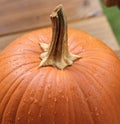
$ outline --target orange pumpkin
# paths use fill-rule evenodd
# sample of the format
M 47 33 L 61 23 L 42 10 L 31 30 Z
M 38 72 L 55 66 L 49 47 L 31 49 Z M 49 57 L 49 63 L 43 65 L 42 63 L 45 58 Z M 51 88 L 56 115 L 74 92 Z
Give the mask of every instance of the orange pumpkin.
M 97 39 L 82 31 L 72 29 L 68 29 L 68 34 L 67 29 L 66 20 L 64 17 L 62 6 L 60 4 L 54 11 L 51 16 L 53 31 L 51 31 L 51 28 L 46 28 L 34 31 L 23 36 L 17 39 L 4 49 L 0 54 L 0 124 L 120 124 L 120 75 L 119 77 L 120 69 L 120 61 L 111 49 Z

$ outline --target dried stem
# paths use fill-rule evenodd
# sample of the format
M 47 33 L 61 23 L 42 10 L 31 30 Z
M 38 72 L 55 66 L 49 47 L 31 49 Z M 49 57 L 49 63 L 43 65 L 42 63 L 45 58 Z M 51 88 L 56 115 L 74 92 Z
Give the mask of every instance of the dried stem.
M 40 64 L 40 66 L 46 66 L 50 65 L 55 66 L 60 69 L 63 69 L 68 66 L 73 64 L 73 61 L 81 57 L 79 57 L 79 56 L 71 54 L 70 52 L 69 54 L 68 47 L 68 41 L 67 26 L 66 19 L 63 12 L 63 8 L 62 5 L 58 5 L 60 6 L 57 6 L 50 16 L 52 23 L 52 40 L 50 45 L 48 49 L 47 51 L 47 49 L 48 45 L 41 43 L 40 44 L 43 49 L 45 52 L 41 54 L 41 58 L 42 60 Z

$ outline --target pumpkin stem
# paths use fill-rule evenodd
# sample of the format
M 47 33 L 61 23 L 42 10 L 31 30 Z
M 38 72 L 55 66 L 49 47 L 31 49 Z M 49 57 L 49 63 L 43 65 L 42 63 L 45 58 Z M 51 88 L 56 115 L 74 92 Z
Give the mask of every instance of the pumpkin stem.
M 41 46 L 44 51 L 44 53 L 42 53 L 40 57 L 41 57 L 42 61 L 41 60 L 40 66 L 46 66 L 51 65 L 57 67 L 59 69 L 63 69 L 68 66 L 73 64 L 73 61 L 81 57 L 78 56 L 70 53 L 69 54 L 68 47 L 68 41 L 67 26 L 66 19 L 63 12 L 63 8 L 62 5 L 58 5 L 60 6 L 57 6 L 50 16 L 52 23 L 52 40 L 50 46 L 47 45 L 43 43 L 40 43 Z

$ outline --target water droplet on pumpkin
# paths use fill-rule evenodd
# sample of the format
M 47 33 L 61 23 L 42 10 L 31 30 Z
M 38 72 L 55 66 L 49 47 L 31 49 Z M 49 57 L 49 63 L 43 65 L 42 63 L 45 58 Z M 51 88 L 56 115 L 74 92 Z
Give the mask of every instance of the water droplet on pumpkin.
M 18 117 L 17 119 L 19 122 L 20 118 L 20 117 Z
M 38 100 L 36 99 L 34 99 L 34 104 L 37 104 L 38 102 Z
M 28 115 L 32 114 L 31 113 L 31 111 L 28 111 Z
M 9 116 L 11 113 L 12 112 L 8 112 L 7 115 Z
M 51 97 L 50 93 L 48 96 L 49 100 Z
M 56 112 L 54 112 L 54 115 L 56 115 Z
M 64 98 L 64 95 L 62 95 L 62 98 Z
M 95 106 L 94 111 L 97 111 L 99 109 L 96 107 Z
M 42 116 L 40 112 L 39 117 L 40 119 Z
M 54 102 L 57 102 L 57 100 L 58 99 L 54 98 Z
M 96 116 L 99 116 L 101 114 L 97 113 L 96 112 Z

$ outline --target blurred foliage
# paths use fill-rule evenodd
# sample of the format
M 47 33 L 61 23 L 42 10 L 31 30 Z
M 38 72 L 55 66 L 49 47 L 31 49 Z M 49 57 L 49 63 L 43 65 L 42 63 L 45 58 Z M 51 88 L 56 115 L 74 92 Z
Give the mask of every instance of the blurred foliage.
M 109 22 L 112 28 L 117 40 L 119 43 L 120 45 L 120 9 L 119 9 L 116 7 L 106 7 L 106 6 L 102 4 L 103 10 L 105 14 L 106 15 Z

